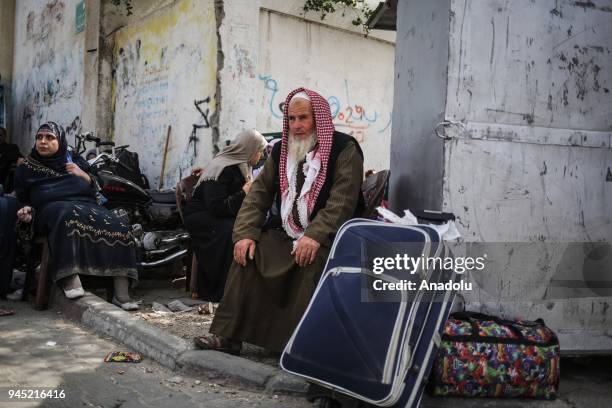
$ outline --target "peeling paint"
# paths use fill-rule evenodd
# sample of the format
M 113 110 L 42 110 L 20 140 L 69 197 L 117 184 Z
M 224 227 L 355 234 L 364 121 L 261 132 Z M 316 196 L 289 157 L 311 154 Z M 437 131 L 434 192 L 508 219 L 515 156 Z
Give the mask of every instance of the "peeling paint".
M 32 134 L 41 123 L 47 120 L 54 120 L 73 131 L 70 121 L 81 116 L 82 81 L 84 34 L 74 34 L 74 13 L 68 12 L 75 9 L 77 0 L 48 0 L 44 2 L 28 0 L 16 3 L 15 43 L 23 46 L 15 47 L 14 58 L 14 74 L 12 86 L 14 135 L 22 150 L 28 150 L 32 144 Z
M 141 167 L 153 185 L 157 185 L 162 167 L 160 151 L 165 142 L 168 126 L 172 127 L 166 167 L 165 184 L 172 185 L 196 163 L 202 163 L 213 156 L 213 141 L 210 117 L 215 109 L 217 50 L 216 25 L 214 5 L 193 0 L 182 0 L 170 6 L 154 11 L 142 20 L 118 30 L 115 34 L 115 57 L 112 101 L 114 108 L 114 138 L 118 144 L 130 144 L 141 156 Z M 194 101 L 199 102 L 194 108 Z

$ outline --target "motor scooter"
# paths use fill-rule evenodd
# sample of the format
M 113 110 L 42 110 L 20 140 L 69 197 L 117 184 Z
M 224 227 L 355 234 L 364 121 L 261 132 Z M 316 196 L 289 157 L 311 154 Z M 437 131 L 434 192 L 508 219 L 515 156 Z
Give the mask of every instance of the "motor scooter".
M 113 141 L 104 141 L 90 133 L 75 135 L 76 145 L 74 153 L 80 156 L 85 150 L 85 142 L 94 142 L 96 147 L 96 157 L 88 161 L 102 182 L 99 190 L 101 203 L 129 224 L 138 248 L 139 268 L 148 268 L 164 266 L 180 260 L 188 254 L 187 246 L 190 239 L 189 235 L 182 227 L 174 190 L 157 190 L 147 189 L 148 182 L 139 170 L 137 155 L 127 150 L 129 145 L 116 147 Z M 127 160 L 120 160 L 123 156 Z

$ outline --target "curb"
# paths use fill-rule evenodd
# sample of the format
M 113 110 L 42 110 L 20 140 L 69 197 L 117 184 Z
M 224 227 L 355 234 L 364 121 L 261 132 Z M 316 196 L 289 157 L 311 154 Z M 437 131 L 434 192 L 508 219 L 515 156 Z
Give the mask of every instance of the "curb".
M 234 379 L 265 390 L 272 393 L 305 394 L 308 388 L 308 383 L 300 378 L 284 372 L 278 368 L 239 357 L 210 350 L 198 350 L 189 342 L 177 336 L 166 332 L 88 292 L 81 299 L 69 300 L 58 290 L 51 290 L 51 303 L 54 308 L 61 310 L 68 319 L 81 323 L 99 333 L 112 337 L 141 354 L 173 370 L 178 369 L 199 374 L 218 375 Z
M 193 348 L 188 342 L 149 324 L 144 321 L 88 292 L 81 298 L 73 301 L 68 299 L 58 290 L 53 290 L 52 304 L 63 312 L 69 319 L 78 321 L 100 333 L 114 338 L 138 352 L 150 358 L 171 369 L 176 369 L 176 361 L 182 353 Z

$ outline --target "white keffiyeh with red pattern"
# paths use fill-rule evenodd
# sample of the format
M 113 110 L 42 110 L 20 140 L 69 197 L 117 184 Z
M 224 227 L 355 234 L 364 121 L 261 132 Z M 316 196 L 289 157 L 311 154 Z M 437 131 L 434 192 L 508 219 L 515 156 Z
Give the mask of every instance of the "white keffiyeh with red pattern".
M 300 238 L 307 227 L 318 196 L 326 180 L 327 168 L 331 151 L 334 129 L 330 108 L 326 99 L 314 91 L 299 87 L 288 95 L 283 108 L 283 125 L 281 151 L 279 167 L 281 199 L 281 216 L 283 227 L 287 234 L 294 239 Z M 288 157 L 289 128 L 288 109 L 290 100 L 298 93 L 306 93 L 310 100 L 314 114 L 317 143 L 316 148 L 306 155 L 306 161 L 302 169 L 306 179 L 296 201 L 296 184 L 299 158 Z M 293 220 L 293 206 L 296 202 L 299 216 L 299 225 Z

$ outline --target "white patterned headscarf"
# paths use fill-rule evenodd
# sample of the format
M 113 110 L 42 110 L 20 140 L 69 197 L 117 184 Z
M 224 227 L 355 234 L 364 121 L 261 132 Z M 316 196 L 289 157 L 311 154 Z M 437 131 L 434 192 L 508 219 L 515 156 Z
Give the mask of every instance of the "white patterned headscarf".
M 194 189 L 198 187 L 203 181 L 212 180 L 217 180 L 219 176 L 226 167 L 238 164 L 241 172 L 247 181 L 251 178 L 252 167 L 248 162 L 256 152 L 265 148 L 267 142 L 261 133 L 254 129 L 251 129 L 240 132 L 232 143 L 217 154 L 209 165 L 205 167 Z

